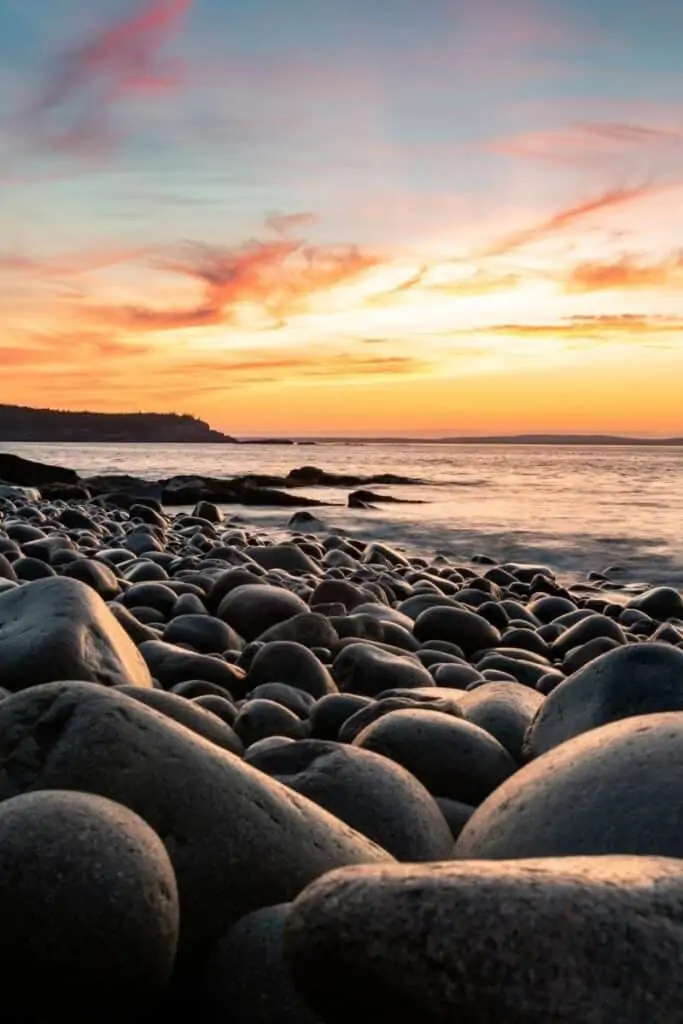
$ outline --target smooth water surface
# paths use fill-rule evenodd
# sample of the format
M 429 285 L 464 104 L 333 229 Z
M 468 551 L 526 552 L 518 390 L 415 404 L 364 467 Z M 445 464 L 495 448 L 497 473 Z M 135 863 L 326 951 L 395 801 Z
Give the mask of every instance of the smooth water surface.
M 683 583 L 683 448 L 429 444 L 419 443 L 320 443 L 313 446 L 244 445 L 208 445 L 18 444 L 1 446 L 22 456 L 75 468 L 80 474 L 127 473 L 155 480 L 181 473 L 226 476 L 255 472 L 284 475 L 295 466 L 313 464 L 330 471 L 362 475 L 391 472 L 426 480 L 422 487 L 372 487 L 402 498 L 420 499 L 427 504 L 383 505 L 379 511 L 356 512 L 345 508 L 347 490 L 303 489 L 303 493 L 337 503 L 319 513 L 326 523 L 365 538 L 379 537 L 407 550 L 430 554 L 439 551 L 462 560 L 482 552 L 499 559 L 541 562 L 573 576 L 612 566 L 623 567 L 623 580 Z M 290 509 L 238 510 L 249 523 L 286 527 Z

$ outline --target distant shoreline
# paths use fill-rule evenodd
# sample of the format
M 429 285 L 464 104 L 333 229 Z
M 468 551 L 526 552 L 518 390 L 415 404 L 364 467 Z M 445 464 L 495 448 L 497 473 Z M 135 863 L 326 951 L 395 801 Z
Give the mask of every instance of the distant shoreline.
M 56 438 L 37 437 L 9 438 L 0 437 L 0 445 L 26 444 L 47 445 L 70 445 L 97 444 L 117 446 L 148 444 L 170 445 L 209 444 L 218 448 L 223 444 L 230 446 L 291 446 L 300 447 L 337 444 L 350 445 L 394 444 L 524 446 L 570 447 L 683 447 L 683 437 L 651 438 L 625 437 L 614 435 L 493 435 L 489 436 L 429 438 L 410 436 L 370 437 L 305 437 L 231 438 L 221 441 L 201 439 L 165 439 L 160 437 L 127 439 L 114 439 L 110 437 Z

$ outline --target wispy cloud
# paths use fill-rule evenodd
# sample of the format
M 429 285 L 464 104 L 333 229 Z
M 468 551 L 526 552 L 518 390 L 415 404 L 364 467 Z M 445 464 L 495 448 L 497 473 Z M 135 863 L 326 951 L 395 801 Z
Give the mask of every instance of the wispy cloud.
M 503 155 L 544 161 L 562 166 L 577 167 L 616 166 L 618 160 L 628 157 L 632 159 L 644 152 L 648 154 L 658 153 L 671 156 L 672 148 L 683 145 L 683 132 L 675 126 L 661 125 L 647 125 L 619 122 L 579 121 L 563 127 L 522 132 L 493 140 L 489 145 L 490 151 Z
M 535 242 L 564 231 L 594 215 L 631 204 L 660 192 L 665 187 L 660 183 L 649 183 L 628 187 L 617 187 L 604 191 L 596 196 L 573 204 L 532 226 L 510 234 L 484 251 L 480 256 L 498 256 L 510 254 Z
M 241 307 L 248 305 L 256 307 L 275 325 L 282 326 L 288 316 L 301 311 L 314 296 L 353 280 L 382 262 L 380 256 L 351 245 L 307 245 L 304 239 L 291 237 L 281 232 L 277 240 L 254 240 L 236 248 L 213 246 L 201 243 L 188 243 L 176 254 L 160 261 L 159 267 L 195 282 L 201 289 L 199 301 L 187 308 L 159 309 L 133 305 L 96 310 L 96 314 L 113 325 L 130 330 L 159 331 L 233 323 Z M 284 223 L 285 228 L 302 221 L 295 217 Z
M 116 134 L 115 112 L 122 102 L 166 91 L 179 83 L 183 67 L 175 61 L 162 58 L 161 52 L 171 35 L 179 26 L 181 17 L 190 10 L 193 0 L 148 0 L 135 13 L 98 33 L 64 53 L 47 75 L 43 86 L 17 117 L 17 126 L 40 146 L 73 152 L 90 153 L 110 146 Z
M 571 270 L 566 279 L 566 287 L 569 292 L 593 292 L 609 290 L 632 290 L 669 287 L 673 286 L 680 287 L 683 283 L 683 254 L 679 251 L 660 261 L 648 262 L 642 254 L 624 254 L 612 260 L 597 260 L 581 262 Z
M 481 328 L 478 333 L 519 337 L 576 337 L 596 340 L 606 337 L 618 335 L 637 335 L 640 339 L 649 334 L 667 334 L 683 332 L 683 317 L 669 317 L 661 315 L 626 314 L 614 314 L 576 315 L 564 318 L 554 323 L 510 323 L 493 325 Z

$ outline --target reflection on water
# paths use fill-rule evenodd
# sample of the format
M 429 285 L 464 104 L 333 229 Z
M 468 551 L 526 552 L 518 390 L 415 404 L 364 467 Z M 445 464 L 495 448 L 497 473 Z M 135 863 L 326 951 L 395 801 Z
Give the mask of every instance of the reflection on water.
M 426 486 L 373 489 L 430 502 L 426 505 L 383 506 L 379 512 L 356 513 L 345 508 L 346 492 L 332 489 L 305 492 L 339 504 L 320 513 L 327 523 L 364 537 L 383 536 L 408 549 L 432 552 L 438 550 L 463 560 L 480 551 L 501 559 L 545 562 L 572 575 L 617 564 L 627 570 L 622 578 L 683 582 L 683 448 L 397 444 L 355 444 L 327 443 L 314 446 L 220 445 L 73 445 L 19 444 L 3 447 L 26 457 L 72 467 L 83 474 L 126 472 L 154 480 L 180 473 L 225 476 L 254 472 L 284 475 L 294 467 L 312 463 L 332 472 L 363 475 L 391 472 L 425 479 Z M 242 513 L 248 521 L 283 527 L 289 517 L 288 510 L 247 510 Z

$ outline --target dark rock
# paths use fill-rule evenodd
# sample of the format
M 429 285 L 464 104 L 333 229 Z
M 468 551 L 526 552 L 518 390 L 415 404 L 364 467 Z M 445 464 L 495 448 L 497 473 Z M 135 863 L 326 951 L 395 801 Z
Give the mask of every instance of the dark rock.
M 183 726 L 115 690 L 82 683 L 52 683 L 0 701 L 0 800 L 30 790 L 59 788 L 98 793 L 135 810 L 163 839 L 176 872 L 181 905 L 181 943 L 216 940 L 229 926 L 251 910 L 291 899 L 318 875 L 345 863 L 390 860 L 389 855 L 306 799 L 299 796 Z
M 233 629 L 221 620 L 205 614 L 187 614 L 173 617 L 164 630 L 163 640 L 170 644 L 189 644 L 196 652 L 204 654 L 219 654 L 228 649 L 239 650 L 244 646 L 243 642 Z
M 243 755 L 243 746 L 233 728 L 215 714 L 190 700 L 177 694 L 155 689 L 145 689 L 138 687 L 123 686 L 118 690 L 167 716 L 205 739 L 238 756 Z
M 445 859 L 451 855 L 453 843 L 450 831 L 433 798 L 421 784 L 402 767 L 386 758 L 363 749 L 320 740 L 305 740 L 294 744 L 281 745 L 250 760 L 255 767 L 317 803 L 402 861 L 425 861 Z
M 192 515 L 196 517 L 204 519 L 211 523 L 216 524 L 221 523 L 223 518 L 222 514 L 216 505 L 210 502 L 204 501 L 200 501 L 196 506 L 193 511 Z
M 121 601 L 128 609 L 141 606 L 154 608 L 160 612 L 166 620 L 169 616 L 177 599 L 177 595 L 166 583 L 152 581 L 135 583 L 126 590 L 122 596 Z
M 77 558 L 64 568 L 62 575 L 79 580 L 92 588 L 106 601 L 115 598 L 119 592 L 119 582 L 113 571 L 106 564 L 87 558 Z
M 569 627 L 551 646 L 551 655 L 554 659 L 561 660 L 574 648 L 598 637 L 605 637 L 613 639 L 622 644 L 626 643 L 626 638 L 619 624 L 609 617 L 598 614 L 594 614 L 580 620 Z
M 570 650 L 564 658 L 561 664 L 562 671 L 567 675 L 574 673 L 585 665 L 604 654 L 623 645 L 617 640 L 607 637 L 598 637 Z
M 219 696 L 212 694 L 205 694 L 193 697 L 188 697 L 192 702 L 215 715 L 228 725 L 233 726 L 238 713 L 238 710 L 227 697 Z M 178 688 L 174 691 L 178 693 Z
M 392 1024 L 401 1019 L 435 1024 L 500 1022 L 506 1024 L 581 1024 L 618 1021 L 622 1024 L 677 1021 L 683 1014 L 683 986 L 669 971 L 683 953 L 680 907 L 683 884 L 678 862 L 659 858 L 610 857 L 537 860 L 506 863 L 457 863 L 334 871 L 312 885 L 294 902 L 285 924 L 284 949 L 296 986 L 327 1024 Z
M 364 604 L 367 600 L 367 594 L 358 586 L 346 580 L 325 579 L 317 585 L 311 597 L 311 606 L 318 604 L 339 603 L 343 604 L 347 611 L 351 611 L 358 606 Z
M 341 691 L 373 697 L 384 690 L 397 687 L 406 688 L 432 685 L 432 677 L 416 658 L 396 656 L 366 643 L 354 643 L 342 649 L 335 659 L 332 668 L 332 675 Z
M 683 618 L 683 595 L 672 587 L 657 587 L 647 591 L 643 594 L 636 596 L 629 601 L 628 608 L 641 611 L 657 621 L 664 621 L 670 618 Z
M 683 711 L 683 651 L 664 644 L 644 643 L 619 647 L 591 661 L 553 689 L 540 708 L 527 737 L 526 757 L 535 757 L 578 735 L 625 718 L 668 711 Z
M 158 680 L 166 690 L 179 683 L 189 680 L 204 680 L 214 684 L 231 694 L 233 687 L 240 687 L 244 674 L 240 669 L 221 658 L 192 652 L 178 646 L 160 641 L 146 641 L 140 645 L 139 650 L 154 678 Z
M 444 817 L 449 827 L 453 840 L 457 839 L 465 825 L 474 812 L 476 808 L 470 805 L 442 797 L 436 797 L 436 802 Z
M 94 1008 L 97 1021 L 140 1020 L 162 995 L 171 975 L 178 936 L 178 896 L 173 869 L 160 839 L 144 821 L 128 809 L 100 796 L 54 790 L 23 795 L 4 801 L 0 807 L 0 872 L 3 882 L 0 904 L 4 925 L 0 947 L 3 966 L 2 1018 L 7 1021 L 38 1022 L 61 1019 L 85 1024 L 93 1020 Z M 38 983 L 26 984 L 31 977 Z
M 434 672 L 434 680 L 437 685 L 450 688 L 465 689 L 469 683 L 483 679 L 479 670 L 469 665 L 448 664 L 442 663 L 437 666 Z
M 353 694 L 334 694 L 327 695 L 321 698 L 313 705 L 309 717 L 310 734 L 314 738 L 324 740 L 338 740 L 341 728 L 356 712 L 374 703 L 371 698 Z
M 396 710 L 367 726 L 354 740 L 354 745 L 384 755 L 401 764 L 409 771 L 435 796 L 442 796 L 476 806 L 516 770 L 516 766 L 511 756 L 495 738 L 477 726 L 457 718 L 434 711 L 422 710 Z
M 81 482 L 77 473 L 73 470 L 30 460 L 5 452 L 0 452 L 0 480 L 16 485 L 41 488 L 44 484 L 68 484 L 77 485 Z
M 391 712 L 399 710 L 415 710 L 416 705 L 414 700 L 403 697 L 388 697 L 371 701 L 348 717 L 340 727 L 338 738 L 340 742 L 349 744 L 354 742 L 357 736 L 373 723 Z
M 285 641 L 308 647 L 325 647 L 330 648 L 335 645 L 338 640 L 338 635 L 332 623 L 323 615 L 307 611 L 296 614 L 270 627 L 259 634 L 258 638 L 262 643 L 281 642 Z
M 265 546 L 253 546 L 245 548 L 245 554 L 265 569 L 282 569 L 293 574 L 311 573 L 320 574 L 321 570 L 317 563 L 307 555 L 295 544 L 273 544 Z
M 414 632 L 417 639 L 424 644 L 433 640 L 446 640 L 458 645 L 466 655 L 499 645 L 501 641 L 500 631 L 481 616 L 469 610 L 453 607 L 434 607 L 421 612 L 415 623 Z
M 294 738 L 300 738 L 305 734 L 303 724 L 300 718 L 293 712 L 279 703 L 268 699 L 253 699 L 246 702 L 241 708 L 234 723 L 234 729 L 246 748 L 261 739 L 272 736 L 282 736 Z
M 517 683 L 497 682 L 490 682 L 460 696 L 459 705 L 466 720 L 478 726 L 495 737 L 510 754 L 518 765 L 523 761 L 522 751 L 525 734 L 535 715 L 543 703 L 542 695 L 526 686 Z
M 137 646 L 148 640 L 158 640 L 158 634 L 147 625 L 140 620 L 128 609 L 117 602 L 113 602 L 109 606 L 112 615 L 118 622 L 122 626 L 124 630 Z
M 264 683 L 277 682 L 286 683 L 308 693 L 317 698 L 336 692 L 336 685 L 328 670 L 307 646 L 289 641 L 275 641 L 264 644 L 257 652 L 250 666 L 247 678 L 247 685 L 252 689 Z
M 242 637 L 247 641 L 253 640 L 273 626 L 294 616 L 308 611 L 307 605 L 300 597 L 284 589 L 264 584 L 253 584 L 239 585 L 227 593 L 222 599 L 216 613 L 218 617 L 228 624 Z
M 255 686 L 246 696 L 247 701 L 262 699 L 274 701 L 291 711 L 302 720 L 307 719 L 310 711 L 316 699 L 309 693 L 294 686 L 279 682 L 268 682 Z
M 12 691 L 59 679 L 87 680 L 109 686 L 124 684 L 149 687 L 152 679 L 134 644 L 97 594 L 83 582 L 61 576 L 31 583 L 0 594 L 0 684 Z
M 289 904 L 281 904 L 258 910 L 244 917 L 226 933 L 210 956 L 204 988 L 205 996 L 201 1019 L 202 1024 L 271 1024 L 319 1024 L 319 1020 L 298 994 L 283 958 L 283 932 Z
M 36 558 L 30 557 L 21 557 L 13 562 L 13 567 L 18 580 L 25 582 L 34 582 L 40 580 L 46 580 L 57 575 L 53 567 Z
M 503 859 L 534 856 L 602 855 L 612 853 L 631 853 L 683 857 L 683 833 L 680 827 L 679 796 L 683 782 L 683 713 L 672 712 L 633 718 L 611 724 L 566 741 L 521 769 L 481 806 L 463 831 L 457 846 L 458 855 L 465 859 Z

